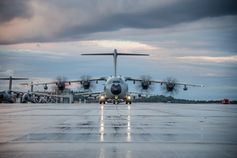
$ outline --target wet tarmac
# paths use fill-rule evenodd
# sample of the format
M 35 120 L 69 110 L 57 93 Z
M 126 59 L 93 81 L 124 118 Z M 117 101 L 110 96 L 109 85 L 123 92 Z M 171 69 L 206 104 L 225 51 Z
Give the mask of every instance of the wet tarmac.
M 19 158 L 38 158 L 51 157 L 55 158 L 78 157 L 84 158 L 88 157 L 95 158 L 119 158 L 178 157 L 198 157 L 237 157 L 237 105 L 205 104 L 151 104 L 135 103 L 131 105 L 119 104 L 120 105 L 105 104 L 107 105 L 92 104 L 0 104 L 0 158 L 10 157 Z

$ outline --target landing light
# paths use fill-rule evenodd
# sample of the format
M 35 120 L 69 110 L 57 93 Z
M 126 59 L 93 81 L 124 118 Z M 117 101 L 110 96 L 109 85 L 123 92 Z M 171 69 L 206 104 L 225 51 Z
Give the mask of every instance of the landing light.
M 103 96 L 101 96 L 100 99 L 103 100 L 106 98 Z

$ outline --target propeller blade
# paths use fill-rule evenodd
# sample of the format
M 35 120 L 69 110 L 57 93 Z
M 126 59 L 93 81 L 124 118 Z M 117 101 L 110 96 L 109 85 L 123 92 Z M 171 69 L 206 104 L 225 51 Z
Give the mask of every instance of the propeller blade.
M 150 81 L 152 80 L 151 76 L 146 75 L 142 75 L 140 78 L 141 81 L 139 82 L 137 82 L 136 87 L 139 91 L 144 92 L 150 92 L 154 90 L 154 86 L 152 82 Z
M 166 78 L 165 80 L 162 80 L 166 83 L 162 84 L 162 87 L 161 87 L 164 92 L 167 93 L 171 94 L 172 95 L 177 94 L 179 90 L 179 85 L 175 83 L 177 83 L 177 79 L 170 77 Z
M 83 75 L 82 77 L 81 75 L 81 84 L 84 90 L 90 90 L 94 88 L 95 86 L 93 81 L 89 81 L 91 80 L 91 76 L 87 75 Z

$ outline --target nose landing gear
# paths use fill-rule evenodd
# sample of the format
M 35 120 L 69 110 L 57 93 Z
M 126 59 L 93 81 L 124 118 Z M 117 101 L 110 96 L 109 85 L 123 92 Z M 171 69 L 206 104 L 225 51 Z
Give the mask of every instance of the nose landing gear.
M 99 103 L 101 104 L 105 104 L 106 100 L 106 97 L 102 95 L 101 95 L 99 99 Z
M 133 102 L 129 101 L 124 102 L 127 104 L 131 104 Z
M 101 101 L 98 103 L 102 104 L 105 104 L 105 101 Z

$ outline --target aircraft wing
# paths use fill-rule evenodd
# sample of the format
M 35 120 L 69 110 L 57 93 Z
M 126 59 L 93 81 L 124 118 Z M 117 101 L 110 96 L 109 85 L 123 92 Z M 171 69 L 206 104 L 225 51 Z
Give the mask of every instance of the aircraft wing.
M 57 81 L 52 81 L 54 82 L 49 82 L 35 83 L 32 84 L 28 83 L 23 83 L 20 85 L 37 85 L 35 86 L 39 85 L 43 85 L 56 84 L 59 82 Z M 105 81 L 108 79 L 105 77 L 99 77 L 97 78 L 91 78 L 86 81 Z M 81 80 L 71 80 L 63 81 L 63 82 L 68 84 L 75 83 L 79 83 L 83 82 L 82 78 Z
M 32 85 L 36 86 L 41 85 L 56 84 L 57 84 L 56 80 L 55 82 L 48 82 L 34 83 L 20 83 L 20 85 L 27 86 L 31 86 Z M 67 80 L 65 83 L 69 83 Z
M 42 85 L 55 84 L 57 84 L 56 80 L 55 82 L 51 82 L 39 83 L 34 83 L 30 85 L 37 85 L 35 86 Z M 68 82 L 67 81 L 67 83 L 68 83 Z
M 107 77 L 99 77 L 97 78 L 90 78 L 86 80 L 88 81 L 106 81 L 107 79 Z M 68 81 L 71 83 L 78 83 L 79 82 L 80 83 L 84 81 L 85 80 L 82 79 L 78 80 Z
M 187 86 L 198 87 L 204 87 L 204 85 L 196 84 L 192 84 L 184 83 L 174 82 L 175 85 Z M 125 81 L 141 82 L 144 80 L 140 79 L 134 78 L 129 77 L 125 77 Z M 163 84 L 168 84 L 169 82 L 168 81 L 156 80 L 149 80 L 150 83 L 157 83 L 162 85 Z

